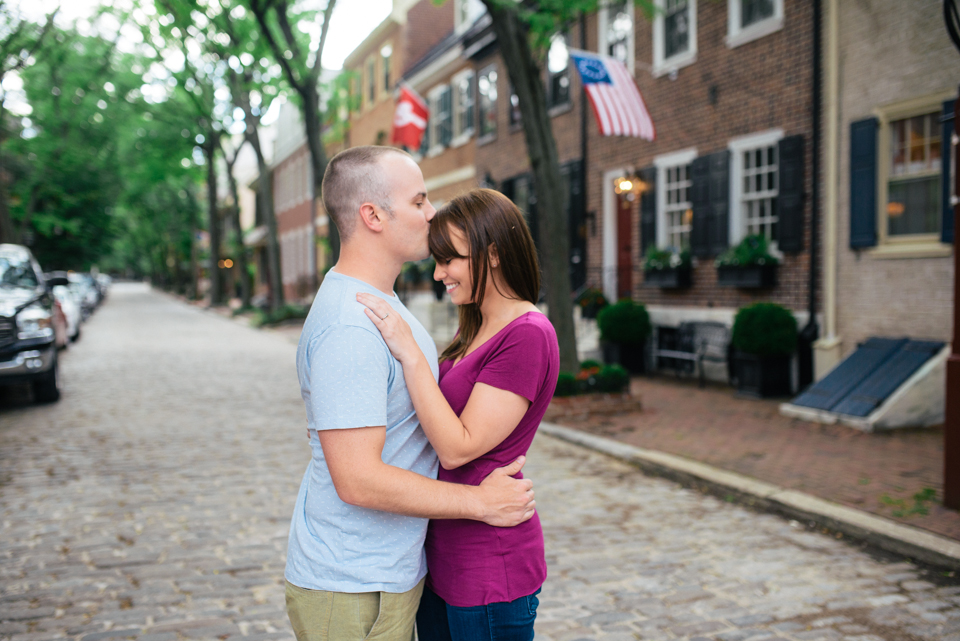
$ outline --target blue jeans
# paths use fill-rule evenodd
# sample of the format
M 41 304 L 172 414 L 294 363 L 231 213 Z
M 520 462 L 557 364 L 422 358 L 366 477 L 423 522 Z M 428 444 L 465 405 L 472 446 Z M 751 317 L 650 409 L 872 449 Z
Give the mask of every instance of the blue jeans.
M 532 641 L 534 637 L 534 623 L 539 602 L 539 588 L 535 593 L 511 601 L 471 607 L 458 607 L 449 605 L 429 588 L 424 587 L 417 616 L 417 629 L 419 641 Z

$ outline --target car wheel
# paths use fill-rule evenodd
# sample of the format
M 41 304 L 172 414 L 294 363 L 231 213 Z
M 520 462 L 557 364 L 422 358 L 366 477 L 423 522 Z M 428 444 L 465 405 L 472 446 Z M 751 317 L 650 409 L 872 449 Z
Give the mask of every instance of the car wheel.
M 56 357 L 54 357 L 53 368 L 33 383 L 33 391 L 35 401 L 41 403 L 50 403 L 58 401 L 60 397 L 60 393 L 58 367 L 58 363 Z

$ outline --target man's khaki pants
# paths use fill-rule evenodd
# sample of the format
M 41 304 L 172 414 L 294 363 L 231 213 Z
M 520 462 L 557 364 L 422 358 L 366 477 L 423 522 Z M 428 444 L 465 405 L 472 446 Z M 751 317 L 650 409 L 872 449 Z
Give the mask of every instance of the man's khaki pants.
M 405 593 L 372 592 L 353 594 L 303 589 L 286 581 L 285 597 L 288 615 L 298 641 L 412 641 L 414 624 L 424 584 L 422 579 L 416 587 Z

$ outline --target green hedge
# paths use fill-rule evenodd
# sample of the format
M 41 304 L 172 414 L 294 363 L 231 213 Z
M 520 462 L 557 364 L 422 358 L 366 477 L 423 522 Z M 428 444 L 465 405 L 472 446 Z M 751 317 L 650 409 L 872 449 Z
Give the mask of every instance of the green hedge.
M 743 352 L 760 356 L 789 356 L 796 350 L 798 333 L 796 319 L 790 311 L 783 307 L 773 303 L 760 302 L 740 309 L 737 314 L 733 326 L 731 339 L 733 346 Z
M 652 329 L 648 313 L 644 305 L 636 303 L 631 299 L 625 298 L 600 310 L 597 319 L 601 340 L 628 346 L 639 346 L 644 344 Z

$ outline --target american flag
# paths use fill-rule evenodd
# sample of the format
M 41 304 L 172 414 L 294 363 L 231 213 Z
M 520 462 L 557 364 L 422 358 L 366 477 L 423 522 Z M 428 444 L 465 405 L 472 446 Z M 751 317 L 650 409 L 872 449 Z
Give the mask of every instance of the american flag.
M 601 135 L 608 136 L 613 135 L 632 136 L 651 141 L 655 140 L 656 133 L 653 122 L 638 88 L 630 73 L 623 63 L 614 58 L 585 51 L 576 50 L 570 52 L 595 114 Z

